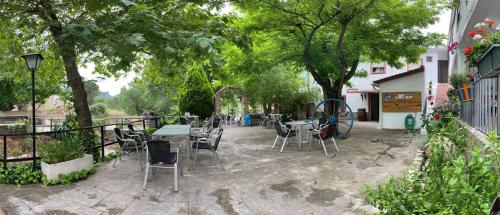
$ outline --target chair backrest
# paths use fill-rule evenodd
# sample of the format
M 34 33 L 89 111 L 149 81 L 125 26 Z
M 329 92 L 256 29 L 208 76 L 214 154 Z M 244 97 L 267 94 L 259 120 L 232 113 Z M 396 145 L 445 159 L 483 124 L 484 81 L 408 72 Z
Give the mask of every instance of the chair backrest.
M 223 133 L 223 130 L 225 129 L 221 128 L 220 128 L 218 132 L 218 134 L 215 141 L 214 146 L 214 150 L 217 150 L 217 148 L 219 144 L 221 137 Z
M 120 146 L 121 148 L 124 145 L 123 136 L 120 129 L 115 127 L 113 130 L 114 130 L 114 134 L 116 139 Z
M 281 136 L 283 135 L 283 131 L 280 123 L 279 122 L 275 122 L 277 123 L 274 123 L 275 128 L 278 135 Z
M 218 128 L 220 125 L 221 118 L 219 117 L 214 117 L 212 120 L 212 128 Z
M 169 141 L 158 140 L 154 140 L 152 141 L 148 141 L 147 144 L 147 150 L 150 156 L 150 158 L 149 162 L 152 164 L 162 163 L 167 164 L 173 164 L 171 157 L 170 145 Z
M 135 130 L 132 124 L 129 123 L 127 126 L 129 130 L 129 131 L 134 132 L 135 132 Z

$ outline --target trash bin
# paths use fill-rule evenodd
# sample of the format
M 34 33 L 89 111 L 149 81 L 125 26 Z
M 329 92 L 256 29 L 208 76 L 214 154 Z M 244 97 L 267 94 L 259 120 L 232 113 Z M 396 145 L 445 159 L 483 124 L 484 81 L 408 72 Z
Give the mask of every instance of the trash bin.
M 249 114 L 245 114 L 244 121 L 245 119 L 244 123 L 245 127 L 249 127 L 250 125 L 250 115 Z
M 145 118 L 150 120 L 148 120 L 148 127 L 151 128 L 156 128 L 157 126 L 156 118 L 156 114 L 153 112 L 149 112 L 149 115 Z M 159 125 L 159 122 L 158 123 Z

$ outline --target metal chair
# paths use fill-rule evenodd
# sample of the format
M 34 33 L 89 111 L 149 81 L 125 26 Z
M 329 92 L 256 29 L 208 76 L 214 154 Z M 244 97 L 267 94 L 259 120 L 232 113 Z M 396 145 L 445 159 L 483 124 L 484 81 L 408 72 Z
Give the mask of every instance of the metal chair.
M 141 131 L 136 130 L 132 124 L 130 123 L 127 125 L 128 129 L 130 135 L 138 135 L 141 139 L 140 141 L 142 142 L 149 141 L 153 139 L 151 136 L 147 136 Z
M 129 135 L 123 134 L 123 132 L 118 128 L 114 128 L 114 135 L 116 139 L 120 146 L 120 151 L 117 158 L 115 160 L 113 164 L 113 167 L 115 167 L 117 160 L 122 158 L 123 154 L 124 153 L 128 154 L 129 151 L 134 151 L 134 148 L 138 156 L 138 160 L 141 170 L 143 169 L 142 164 L 142 159 L 141 153 L 144 153 L 143 152 L 143 145 L 134 139 L 138 137 L 137 135 Z M 140 153 L 139 152 L 139 148 L 140 148 L 142 152 Z
M 279 139 L 283 139 L 283 143 L 280 152 L 282 152 L 287 141 L 288 137 L 292 137 L 296 135 L 295 131 L 289 130 L 288 129 L 285 133 L 283 130 L 283 129 L 282 125 L 278 122 L 276 123 L 274 123 L 274 124 L 277 134 L 276 138 L 272 146 L 273 150 L 278 140 Z
M 326 123 L 327 124 L 320 124 L 318 129 L 313 129 L 312 132 L 312 137 L 318 140 L 321 144 L 326 155 L 328 156 L 328 153 L 325 146 L 324 141 L 325 139 L 330 138 L 334 144 L 335 148 L 336 148 L 337 152 L 340 152 L 337 146 L 336 142 L 334 138 L 333 131 L 333 127 Z
M 158 140 L 154 140 L 146 143 L 146 154 L 145 161 L 146 165 L 143 186 L 143 190 L 147 189 L 147 184 L 149 172 L 149 168 L 163 168 L 174 169 L 174 189 L 177 193 L 178 189 L 178 170 L 180 169 L 182 176 L 182 168 L 179 168 L 180 164 L 180 148 L 181 147 L 177 146 L 176 152 L 171 152 L 170 146 L 171 142 L 167 141 Z
M 195 152 L 192 169 L 194 170 L 197 158 L 198 150 L 201 149 L 209 150 L 211 151 L 213 155 L 219 163 L 222 169 L 225 170 L 225 169 L 222 164 L 222 162 L 219 158 L 216 152 L 217 149 L 220 142 L 220 140 L 224 130 L 223 128 L 220 128 L 216 134 L 215 140 L 212 136 L 210 137 L 206 137 L 200 138 L 193 142 L 192 144 L 192 148 L 195 149 Z M 214 143 L 212 146 L 212 141 L 214 141 Z

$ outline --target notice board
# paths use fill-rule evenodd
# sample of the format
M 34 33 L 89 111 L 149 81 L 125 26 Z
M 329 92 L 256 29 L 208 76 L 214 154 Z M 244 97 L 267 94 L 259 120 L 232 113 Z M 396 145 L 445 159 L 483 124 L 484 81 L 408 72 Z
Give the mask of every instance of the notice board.
M 421 92 L 389 92 L 387 93 L 382 93 L 382 112 L 422 112 L 422 101 Z

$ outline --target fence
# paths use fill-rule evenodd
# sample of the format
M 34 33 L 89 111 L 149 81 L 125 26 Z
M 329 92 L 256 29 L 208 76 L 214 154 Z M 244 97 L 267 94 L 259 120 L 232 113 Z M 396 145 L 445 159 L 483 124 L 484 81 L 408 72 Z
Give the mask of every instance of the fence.
M 110 133 L 116 127 L 124 128 L 128 124 L 132 124 L 136 127 L 140 126 L 144 129 L 151 127 L 158 127 L 163 117 L 156 117 L 152 118 L 143 118 L 133 121 L 129 117 L 129 119 L 122 118 L 121 123 L 115 123 L 99 125 L 89 127 L 65 130 L 57 131 L 35 132 L 36 140 L 36 145 L 35 150 L 29 150 L 31 143 L 31 149 L 33 149 L 32 142 L 30 143 L 33 133 L 7 134 L 0 134 L 0 136 L 3 141 L 3 145 L 0 156 L 0 162 L 3 163 L 4 168 L 11 162 L 15 162 L 32 161 L 34 166 L 36 160 L 40 158 L 36 154 L 36 149 L 38 148 L 38 144 L 44 141 L 44 139 L 52 137 L 58 134 L 79 131 L 92 131 L 95 135 L 96 133 L 100 144 L 87 148 L 87 150 L 100 148 L 100 155 L 104 158 L 105 154 L 105 147 L 107 147 L 117 143 L 113 138 L 106 137 L 106 133 Z M 10 140 L 12 146 L 20 147 L 23 152 L 19 155 L 9 157 L 9 149 L 8 144 Z
M 500 93 L 500 76 L 492 78 L 487 78 L 476 80 L 475 83 L 474 93 L 475 97 L 473 101 L 466 102 L 462 103 L 462 106 L 460 112 L 460 117 L 462 121 L 467 122 L 471 126 L 475 128 L 484 133 L 491 131 L 495 131 L 500 134 L 500 118 L 498 106 L 498 100 Z

